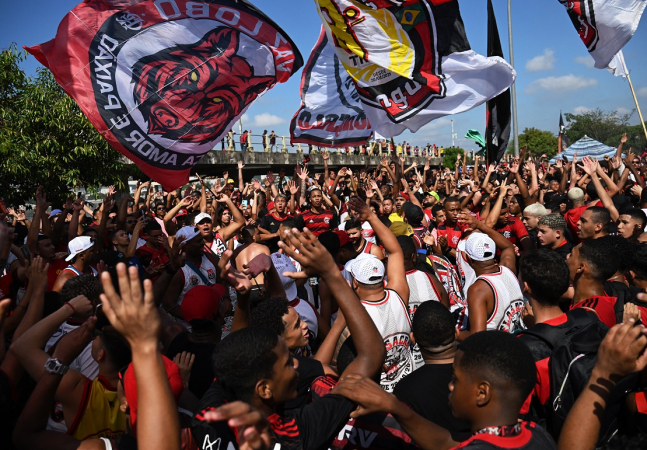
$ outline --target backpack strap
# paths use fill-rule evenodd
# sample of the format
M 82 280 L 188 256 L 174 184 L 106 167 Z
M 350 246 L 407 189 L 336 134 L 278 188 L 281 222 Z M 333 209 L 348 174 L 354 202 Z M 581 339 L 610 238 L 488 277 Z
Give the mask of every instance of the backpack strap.
M 185 263 L 192 271 L 198 275 L 204 284 L 204 285 L 208 286 L 212 286 L 213 285 L 197 267 L 192 263 L 188 261 L 185 261 Z

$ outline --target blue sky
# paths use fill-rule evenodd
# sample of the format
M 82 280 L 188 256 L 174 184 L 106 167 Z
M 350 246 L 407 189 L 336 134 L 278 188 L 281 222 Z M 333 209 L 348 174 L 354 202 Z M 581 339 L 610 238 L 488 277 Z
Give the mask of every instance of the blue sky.
M 593 69 L 593 60 L 588 54 L 573 27 L 562 5 L 556 0 L 529 1 L 525 0 L 512 0 L 512 8 L 519 133 L 527 126 L 557 132 L 559 111 L 576 113 L 599 107 L 605 110 L 630 111 L 635 107 L 626 79 L 613 77 L 607 70 Z M 15 0 L 3 0 L 4 15 L 3 26 L 0 30 L 0 48 L 7 48 L 13 41 L 20 46 L 38 44 L 54 38 L 60 19 L 77 4 L 78 0 L 33 0 L 27 3 Z M 277 86 L 260 99 L 248 110 L 244 127 L 253 129 L 255 134 L 272 128 L 278 135 L 287 135 L 289 122 L 300 105 L 299 87 L 301 71 L 286 83 Z M 293 38 L 306 61 L 319 34 L 320 20 L 313 1 L 256 0 L 252 2 L 280 25 Z M 458 137 L 457 144 L 468 149 L 476 147 L 463 137 L 468 129 L 483 131 L 485 124 L 485 107 L 481 106 L 468 112 L 433 121 L 414 134 L 404 133 L 397 141 L 406 140 L 417 146 L 429 143 L 451 145 L 451 118 Z M 624 48 L 624 54 L 643 112 L 647 115 L 647 60 L 644 56 L 647 40 L 647 27 L 644 17 L 633 38 Z M 478 53 L 485 54 L 487 39 L 486 0 L 461 0 L 460 4 L 466 31 L 472 47 Z M 505 54 L 508 58 L 507 0 L 493 0 Z M 40 64 L 30 55 L 23 67 L 29 74 L 33 73 Z M 635 112 L 631 119 L 632 125 L 640 122 Z

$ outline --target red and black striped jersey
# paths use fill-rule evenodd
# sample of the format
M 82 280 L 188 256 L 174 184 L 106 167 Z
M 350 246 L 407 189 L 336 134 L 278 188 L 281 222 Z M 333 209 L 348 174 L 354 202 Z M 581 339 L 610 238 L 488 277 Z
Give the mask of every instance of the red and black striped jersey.
M 272 448 L 279 448 L 283 450 L 303 450 L 324 448 L 343 428 L 347 422 L 352 411 L 356 408 L 356 404 L 342 396 L 331 394 L 318 399 L 287 415 L 277 412 L 268 417 L 272 439 Z M 204 395 L 198 408 L 199 412 L 192 418 L 191 429 L 195 439 L 201 449 L 210 450 L 238 448 L 238 434 L 237 429 L 229 427 L 225 421 L 207 423 L 204 419 L 204 413 L 227 403 L 224 399 L 224 394 L 219 384 L 215 381 Z
M 315 236 L 319 236 L 323 232 L 332 230 L 334 227 L 335 214 L 331 211 L 327 210 L 322 210 L 320 214 L 315 213 L 311 210 L 306 210 L 297 217 L 297 227 L 300 231 L 305 227 L 309 229 Z
M 571 310 L 575 308 L 587 308 L 595 311 L 600 319 L 607 327 L 611 328 L 618 323 L 616 312 L 616 306 L 617 298 L 615 297 L 599 296 L 595 296 L 570 306 Z
M 374 413 L 355 419 L 349 419 L 345 425 L 333 438 L 326 448 L 330 450 L 353 450 L 357 449 L 380 450 L 393 450 L 398 449 L 413 450 L 419 448 L 412 441 L 410 437 L 390 414 L 380 413 Z M 330 378 L 325 376 L 316 379 L 312 384 L 311 391 L 313 399 L 328 396 L 330 391 L 336 386 L 337 382 Z

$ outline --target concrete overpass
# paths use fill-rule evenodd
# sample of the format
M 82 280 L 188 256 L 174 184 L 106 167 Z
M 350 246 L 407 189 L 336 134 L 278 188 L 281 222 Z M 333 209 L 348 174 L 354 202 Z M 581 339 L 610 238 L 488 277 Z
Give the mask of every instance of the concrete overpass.
M 237 176 L 237 164 L 241 159 L 246 166 L 243 170 L 245 177 L 265 173 L 269 170 L 277 172 L 281 169 L 286 170 L 286 175 L 291 176 L 295 166 L 309 156 L 310 160 L 308 164 L 310 172 L 321 172 L 324 168 L 322 156 L 318 151 L 311 154 L 300 152 L 293 153 L 281 152 L 257 152 L 221 151 L 209 151 L 199 162 L 193 170 L 203 175 L 211 176 L 222 175 L 222 171 L 229 171 L 230 176 Z M 383 156 L 376 155 L 370 156 L 363 154 L 356 155 L 343 153 L 332 150 L 328 162 L 330 168 L 336 170 L 342 167 L 348 167 L 354 169 L 359 169 L 367 166 L 374 167 L 379 164 Z M 405 166 L 410 166 L 415 159 L 421 168 L 426 164 L 426 157 L 406 157 Z M 432 167 L 440 167 L 443 158 L 432 158 L 430 162 Z

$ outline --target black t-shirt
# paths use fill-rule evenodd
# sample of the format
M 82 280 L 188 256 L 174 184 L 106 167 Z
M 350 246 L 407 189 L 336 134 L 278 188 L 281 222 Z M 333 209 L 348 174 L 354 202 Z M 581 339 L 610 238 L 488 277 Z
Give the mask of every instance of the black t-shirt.
M 394 395 L 417 413 L 432 422 L 450 431 L 454 440 L 462 441 L 471 437 L 471 430 L 468 423 L 457 419 L 453 416 L 449 404 L 448 397 L 450 392 L 448 385 L 452 378 L 453 364 L 426 364 L 405 377 L 397 384 L 394 390 Z
M 319 377 L 324 376 L 324 371 L 322 363 L 317 360 L 308 357 L 296 355 L 295 358 L 298 362 L 298 372 L 299 374 L 297 388 L 297 397 L 294 399 L 284 404 L 280 409 L 280 413 L 284 415 L 292 413 L 294 410 L 299 409 L 312 401 L 312 397 L 310 393 L 310 387 L 313 381 Z
M 521 427 L 521 431 L 519 434 L 510 436 L 499 436 L 485 433 L 477 434 L 452 449 L 487 450 L 499 449 L 514 450 L 549 450 L 557 448 L 554 442 L 546 430 L 532 422 L 522 422 Z
M 374 413 L 354 419 L 349 419 L 345 426 L 334 437 L 327 447 L 330 450 L 354 450 L 360 448 L 370 450 L 413 450 L 418 448 L 412 441 L 410 436 L 405 432 L 395 418 L 389 414 L 381 413 Z M 312 384 L 312 395 L 314 399 L 329 395 L 330 391 L 336 386 L 336 382 L 328 377 L 317 378 Z
M 177 335 L 169 345 L 165 355 L 172 360 L 176 355 L 184 351 L 194 354 L 195 358 L 189 381 L 189 390 L 198 398 L 202 397 L 212 383 L 214 379 L 212 360 L 212 356 L 215 346 L 213 343 L 196 343 L 189 340 L 189 332 L 184 332 Z
M 259 222 L 259 226 L 265 230 L 269 231 L 271 233 L 275 233 L 279 231 L 280 225 L 291 216 L 286 215 L 283 219 L 272 213 L 271 213 L 264 216 Z M 280 239 L 277 237 L 276 237 L 262 241 L 266 245 L 267 245 L 272 253 L 277 252 L 279 248 L 278 243 Z
M 311 403 L 288 415 L 273 414 L 268 417 L 272 439 L 272 449 L 278 443 L 281 450 L 319 449 L 328 443 L 342 428 L 346 423 L 351 412 L 356 408 L 356 404 L 339 395 L 330 394 Z M 237 448 L 236 434 L 224 421 L 208 423 L 203 420 L 203 413 L 227 403 L 223 392 L 218 383 L 214 382 L 204 395 L 199 405 L 198 412 L 191 421 L 193 436 L 200 447 L 204 449 L 222 449 Z

